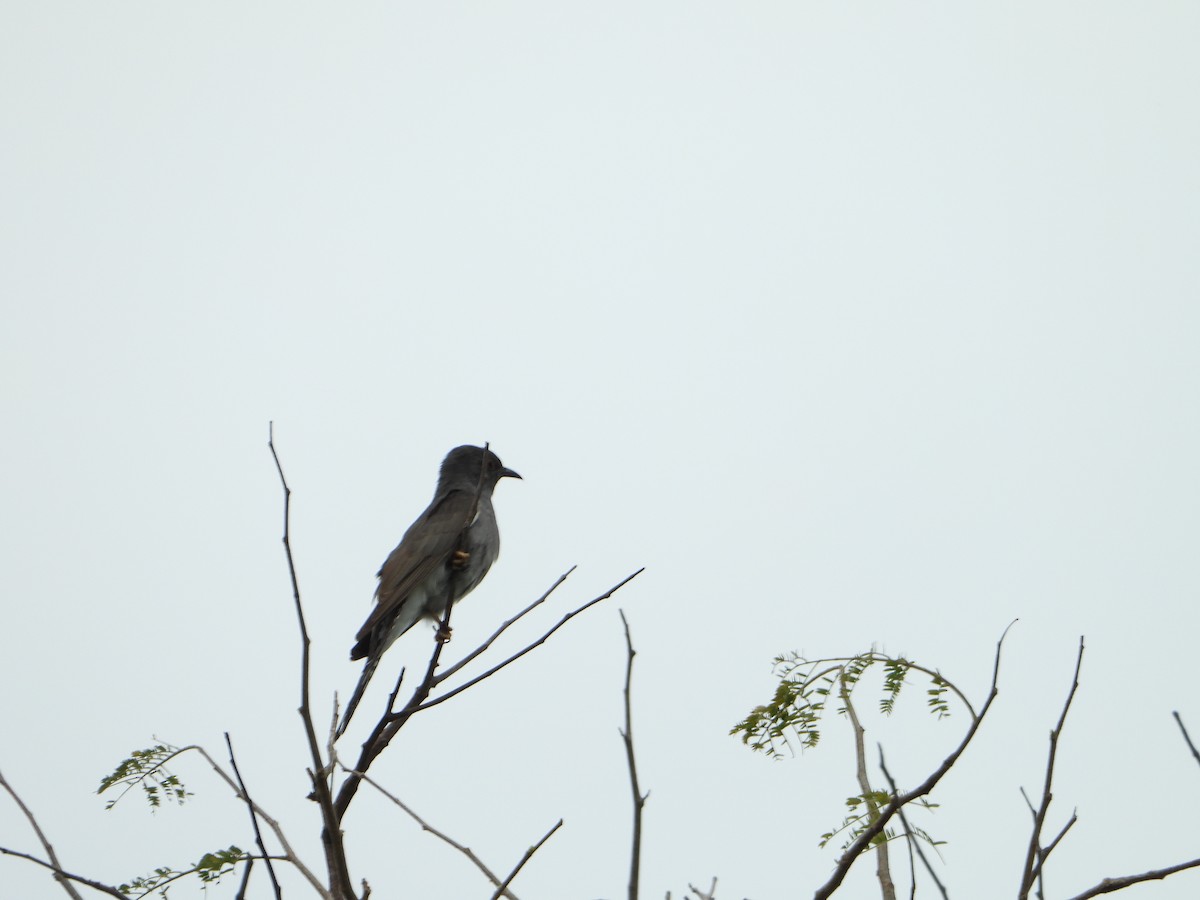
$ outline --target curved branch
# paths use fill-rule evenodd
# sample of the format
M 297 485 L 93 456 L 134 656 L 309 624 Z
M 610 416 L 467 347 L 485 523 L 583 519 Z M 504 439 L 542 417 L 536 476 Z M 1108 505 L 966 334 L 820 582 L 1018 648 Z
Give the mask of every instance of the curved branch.
M 1011 623 L 997 643 L 991 686 L 989 693 L 977 716 L 972 722 L 960 744 L 922 784 L 910 791 L 897 796 L 882 809 L 874 822 L 860 834 L 838 860 L 833 874 L 815 893 L 814 900 L 827 900 L 839 887 L 856 859 L 869 847 L 871 842 L 884 828 L 901 807 L 929 793 L 959 759 L 977 732 L 998 693 L 998 679 L 1003 642 Z

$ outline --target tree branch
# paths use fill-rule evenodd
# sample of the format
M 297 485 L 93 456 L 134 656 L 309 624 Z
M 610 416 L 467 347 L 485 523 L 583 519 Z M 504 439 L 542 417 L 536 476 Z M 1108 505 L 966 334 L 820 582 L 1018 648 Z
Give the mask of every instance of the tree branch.
M 1057 751 L 1058 740 L 1061 734 L 1072 702 L 1079 685 L 1079 678 L 1084 650 L 1084 639 L 1081 635 L 1072 684 L 1055 728 L 1050 732 L 1050 745 L 1041 801 L 1034 815 L 1034 822 L 1024 865 L 1018 900 L 1027 900 L 1037 874 L 1039 856 L 1044 857 L 1041 846 L 1041 833 L 1052 797 L 1052 784 Z
M 28 860 L 51 871 L 60 883 L 64 883 L 68 880 L 73 881 L 122 900 L 128 900 L 127 896 L 112 886 L 68 872 L 60 868 L 57 864 L 43 860 L 30 854 L 4 847 L 0 847 L 0 855 L 7 855 Z M 82 899 L 72 886 L 68 886 L 68 893 L 73 897 Z
M 276 877 L 272 863 L 264 842 L 255 809 L 237 764 L 229 733 L 225 731 L 224 735 L 229 754 L 229 760 L 240 789 L 241 796 L 245 803 L 250 816 L 255 839 L 264 860 L 273 889 L 276 900 L 282 900 L 281 888 Z M 247 881 L 249 876 L 249 863 L 246 875 Z
M 887 823 L 900 807 L 929 793 L 953 766 L 976 734 L 998 693 L 998 679 L 1003 641 L 1008 627 L 997 643 L 991 687 L 988 695 L 978 714 L 973 720 L 960 744 L 922 784 L 907 793 L 896 796 L 880 813 L 877 820 L 861 833 L 839 859 L 831 876 L 815 893 L 814 900 L 827 900 L 841 884 L 854 862 L 869 846 L 874 837 L 883 831 Z
M 344 771 L 356 775 L 401 809 L 425 831 L 433 835 L 461 853 L 477 867 L 494 887 L 502 886 L 501 879 L 485 865 L 472 850 L 429 824 L 396 796 L 384 788 L 380 784 L 365 773 L 352 771 L 343 767 Z M 505 888 L 502 896 L 510 900 L 519 900 L 512 892 Z
M 1172 713 L 1182 733 L 1183 738 L 1197 763 L 1200 764 L 1200 753 L 1192 741 L 1188 732 L 1177 710 Z
M 55 879 L 73 900 L 82 900 L 81 896 L 70 883 L 68 879 L 81 880 L 77 877 L 68 875 L 63 871 L 52 846 L 32 813 L 15 790 L 0 772 L 0 784 L 11 797 L 29 822 L 50 861 L 49 867 L 55 872 Z M 30 856 L 26 858 L 41 862 Z
M 372 733 L 363 744 L 359 759 L 339 789 L 334 807 L 339 822 L 343 818 L 357 791 L 361 778 L 400 730 L 414 714 L 437 705 L 485 680 L 543 643 L 568 621 L 582 612 L 609 597 L 644 570 L 640 569 L 604 593 L 567 614 L 537 640 L 480 675 L 432 700 L 428 700 L 429 695 L 438 682 L 435 673 L 443 644 L 435 647 L 424 678 L 401 710 L 389 711 L 380 719 Z
M 500 884 L 492 895 L 491 900 L 499 900 L 520 871 L 529 860 L 564 823 L 561 818 L 537 843 L 528 849 L 516 866 L 504 881 Z
M 290 503 L 291 493 L 273 439 L 273 421 L 269 428 L 269 448 L 278 473 L 284 496 L 284 510 L 283 541 L 300 632 L 302 649 L 301 672 L 301 704 L 298 711 L 302 719 L 313 766 L 311 773 L 315 797 L 320 808 L 323 824 L 322 839 L 331 881 L 330 887 L 337 900 L 352 900 L 356 897 L 345 856 L 342 834 L 339 827 L 340 817 L 335 813 L 329 780 L 329 769 L 324 761 L 313 723 L 310 701 L 310 640 L 306 625 L 290 539 Z
M 625 748 L 633 802 L 633 820 L 632 843 L 628 892 L 628 900 L 638 900 L 639 892 L 640 858 L 642 838 L 642 814 L 648 794 L 641 793 L 637 772 L 632 732 L 631 687 L 633 662 L 636 654 L 631 641 L 631 633 L 623 610 L 618 610 L 623 624 L 627 650 L 627 655 L 624 696 L 625 727 L 620 732 Z
M 865 755 L 865 731 L 858 718 L 850 695 L 851 691 L 844 672 L 839 678 L 840 700 L 844 705 L 851 724 L 854 738 L 856 765 L 856 776 L 869 817 L 872 820 L 879 815 L 879 804 L 871 797 L 872 789 L 869 780 Z M 877 863 L 877 878 L 880 884 L 882 897 L 886 900 L 896 900 L 895 887 L 890 870 L 890 861 L 886 839 L 875 846 Z
M 236 798 L 251 805 L 259 819 L 267 823 L 282 848 L 285 860 L 298 870 L 324 900 L 332 900 L 330 892 L 296 854 L 277 820 L 270 815 L 257 803 L 243 793 L 233 778 L 227 773 L 222 768 L 201 745 L 190 745 L 175 752 L 175 756 L 187 750 L 196 750 L 234 793 Z
M 1114 892 L 1139 883 L 1152 880 L 1160 880 L 1178 872 L 1193 868 L 1200 867 L 1200 858 L 1163 868 L 1133 875 L 1106 878 L 1097 885 L 1075 896 L 1070 900 L 1084 900 L 1104 894 Z
M 915 849 L 917 856 L 936 885 L 944 900 L 950 900 L 947 891 L 923 851 L 908 822 L 903 807 L 896 810 L 908 836 L 910 849 Z M 879 745 L 880 758 L 879 763 L 882 771 L 890 786 L 893 796 L 899 795 L 899 791 L 896 783 L 886 766 L 882 745 Z M 915 870 L 912 875 L 913 879 L 912 894 L 916 895 Z

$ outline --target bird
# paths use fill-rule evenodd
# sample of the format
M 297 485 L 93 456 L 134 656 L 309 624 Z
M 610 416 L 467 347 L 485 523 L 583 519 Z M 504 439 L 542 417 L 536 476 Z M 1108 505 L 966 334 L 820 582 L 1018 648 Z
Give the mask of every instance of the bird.
M 451 450 L 443 460 L 434 497 L 427 509 L 414 521 L 379 569 L 374 608 L 356 635 L 356 642 L 350 652 L 350 660 L 365 660 L 364 667 L 337 733 L 343 734 L 384 652 L 423 617 L 441 622 L 448 605 L 457 602 L 477 587 L 499 555 L 499 532 L 491 495 L 502 477 L 522 478 L 516 471 L 506 467 L 487 446 L 462 445 Z M 437 640 L 449 640 L 439 625 Z

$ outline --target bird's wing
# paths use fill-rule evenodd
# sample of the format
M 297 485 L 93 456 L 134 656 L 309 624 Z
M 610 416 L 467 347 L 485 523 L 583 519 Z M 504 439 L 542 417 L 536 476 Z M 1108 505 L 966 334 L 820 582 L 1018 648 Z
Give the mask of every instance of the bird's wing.
M 413 589 L 422 584 L 437 567 L 443 563 L 455 549 L 459 537 L 468 524 L 467 520 L 475 500 L 474 491 L 460 491 L 456 490 L 437 500 L 410 527 L 399 544 L 388 557 L 378 573 L 380 581 L 376 594 L 378 603 L 356 636 L 358 641 L 369 643 L 371 633 L 382 622 L 392 618 Z

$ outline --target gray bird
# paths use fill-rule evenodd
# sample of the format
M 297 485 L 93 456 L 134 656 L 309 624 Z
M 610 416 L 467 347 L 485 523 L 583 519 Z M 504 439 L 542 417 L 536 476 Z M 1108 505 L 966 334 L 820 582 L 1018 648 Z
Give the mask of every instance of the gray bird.
M 434 498 L 428 508 L 413 523 L 379 570 L 374 609 L 358 632 L 349 658 L 367 660 L 338 732 L 343 734 L 385 650 L 424 616 L 439 622 L 448 604 L 457 602 L 479 584 L 499 555 L 499 533 L 492 501 L 493 490 L 502 477 L 522 478 L 518 473 L 503 466 L 499 458 L 485 447 L 466 445 L 451 450 L 443 461 Z M 440 640 L 450 636 L 438 634 Z

